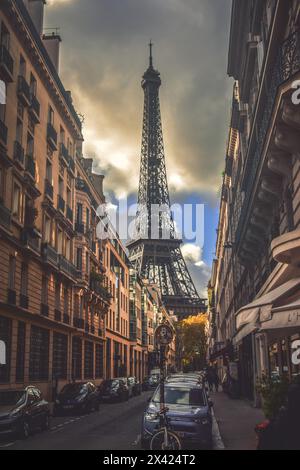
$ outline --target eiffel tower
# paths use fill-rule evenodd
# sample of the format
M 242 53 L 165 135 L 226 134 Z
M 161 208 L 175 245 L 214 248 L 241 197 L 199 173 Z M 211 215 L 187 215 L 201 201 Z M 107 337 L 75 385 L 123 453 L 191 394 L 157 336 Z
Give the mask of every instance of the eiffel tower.
M 160 73 L 153 68 L 152 45 L 151 41 L 149 45 L 150 51 L 149 66 L 142 79 L 142 87 L 144 91 L 144 107 L 142 141 L 140 173 L 138 200 L 138 207 L 135 222 L 135 234 L 133 238 L 128 244 L 129 256 L 132 263 L 141 276 L 150 282 L 158 285 L 162 294 L 162 299 L 167 309 L 172 310 L 179 319 L 206 311 L 205 301 L 200 299 L 188 270 L 180 248 L 182 240 L 177 239 L 173 217 L 171 213 L 165 161 L 159 98 L 159 89 L 161 85 Z M 161 207 L 159 212 L 153 208 Z

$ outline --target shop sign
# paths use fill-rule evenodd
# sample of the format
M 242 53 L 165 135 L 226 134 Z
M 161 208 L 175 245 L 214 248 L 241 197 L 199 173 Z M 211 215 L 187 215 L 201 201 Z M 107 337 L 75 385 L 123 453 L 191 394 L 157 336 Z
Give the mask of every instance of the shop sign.
M 292 352 L 292 361 L 293 365 L 300 365 L 300 340 L 296 340 L 291 344 Z
M 4 341 L 0 340 L 0 365 L 6 365 L 6 345 Z

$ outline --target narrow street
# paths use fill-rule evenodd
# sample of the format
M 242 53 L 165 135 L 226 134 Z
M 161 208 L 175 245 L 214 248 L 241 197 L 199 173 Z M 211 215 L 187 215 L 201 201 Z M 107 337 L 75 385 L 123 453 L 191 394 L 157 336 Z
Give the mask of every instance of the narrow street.
M 88 415 L 76 416 L 64 416 L 52 418 L 49 431 L 33 434 L 28 440 L 17 440 L 9 439 L 0 441 L 0 450 L 127 450 L 141 450 L 140 438 L 142 414 L 147 405 L 148 400 L 153 392 L 144 392 L 141 396 L 133 398 L 127 402 L 102 404 L 99 411 Z M 213 434 L 214 450 L 239 449 L 255 449 L 255 438 L 253 429 L 247 425 L 252 420 L 253 426 L 260 417 L 261 411 L 252 410 L 243 402 L 230 400 L 221 392 L 212 396 L 214 403 L 214 417 Z
M 33 435 L 28 440 L 8 441 L 0 441 L 0 449 L 23 450 L 130 450 L 140 449 L 140 441 L 141 421 L 143 412 L 147 404 L 147 400 L 150 396 L 152 392 L 145 392 L 141 396 L 133 398 L 127 402 L 107 404 L 102 404 L 100 408 L 99 412 L 94 412 L 89 415 L 56 417 L 52 418 L 50 430 L 45 432 Z

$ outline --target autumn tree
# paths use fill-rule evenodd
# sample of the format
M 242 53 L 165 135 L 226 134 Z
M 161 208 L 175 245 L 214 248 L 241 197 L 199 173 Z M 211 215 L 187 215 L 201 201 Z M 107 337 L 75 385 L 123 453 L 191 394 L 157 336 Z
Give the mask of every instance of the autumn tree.
M 206 359 L 207 341 L 207 333 L 208 319 L 206 314 L 200 314 L 196 316 L 191 316 L 183 320 L 177 324 L 177 335 L 178 349 L 177 354 L 185 370 L 194 369 L 201 369 L 204 367 Z

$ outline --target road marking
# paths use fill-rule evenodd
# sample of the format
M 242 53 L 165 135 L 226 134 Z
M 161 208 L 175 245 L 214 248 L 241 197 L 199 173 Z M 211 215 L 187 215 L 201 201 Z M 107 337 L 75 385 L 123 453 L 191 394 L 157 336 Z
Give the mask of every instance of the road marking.
M 12 446 L 17 442 L 10 442 L 12 443 L 3 444 L 5 445 L 0 445 L 0 448 L 7 448 Z
M 212 410 L 213 426 L 212 424 L 213 440 L 213 444 L 214 450 L 225 450 L 225 446 L 221 436 L 219 426 L 215 416 L 214 410 Z

